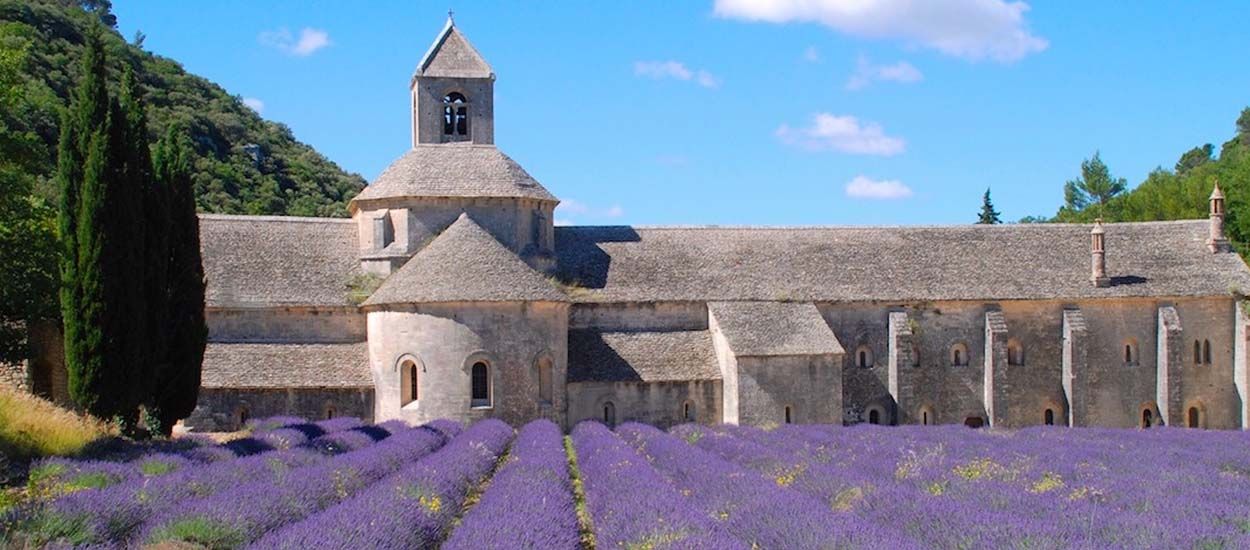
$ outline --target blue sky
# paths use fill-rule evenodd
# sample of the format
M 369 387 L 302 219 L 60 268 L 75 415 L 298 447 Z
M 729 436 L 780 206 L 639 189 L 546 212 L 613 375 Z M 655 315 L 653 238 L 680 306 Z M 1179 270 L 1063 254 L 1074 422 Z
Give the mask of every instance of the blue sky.
M 1250 71 L 1246 71 L 1242 27 L 1248 9 L 1241 2 L 1166 3 L 1056 2 L 1028 4 L 991 0 L 822 0 L 717 0 L 674 2 L 317 2 L 113 0 L 122 34 L 146 33 L 146 49 L 171 58 L 254 103 L 265 118 L 281 122 L 338 164 L 371 180 L 410 145 L 407 81 L 452 8 L 458 25 L 496 71 L 496 143 L 565 203 L 556 217 L 565 223 L 775 225 L 944 224 L 973 222 L 986 186 L 1007 221 L 1031 214 L 1053 214 L 1062 201 L 1062 183 L 1078 174 L 1080 161 L 1098 149 L 1114 173 L 1137 185 L 1156 166 L 1170 167 L 1191 146 L 1229 139 L 1239 111 L 1250 103 Z

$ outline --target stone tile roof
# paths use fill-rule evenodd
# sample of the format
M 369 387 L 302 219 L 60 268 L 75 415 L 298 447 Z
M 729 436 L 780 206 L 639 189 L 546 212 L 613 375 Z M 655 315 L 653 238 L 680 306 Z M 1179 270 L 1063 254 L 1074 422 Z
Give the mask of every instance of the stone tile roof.
M 844 350 L 814 304 L 808 303 L 766 302 L 714 302 L 708 304 L 710 314 L 714 316 L 732 351 L 738 356 L 777 356 L 843 354 Z
M 368 363 L 367 343 L 331 344 L 289 343 L 229 343 L 211 342 L 207 345 L 203 365 L 202 386 L 208 388 L 343 388 L 372 387 L 373 383 Z
M 464 213 L 457 220 L 387 279 L 364 303 L 364 307 L 398 304 L 469 301 L 486 302 L 507 302 L 530 301 L 568 302 L 568 297 L 554 286 L 547 278 L 531 268 Z
M 209 306 L 224 307 L 299 306 L 349 306 L 347 283 L 359 273 L 358 244 L 355 223 L 345 219 L 260 216 L 235 216 L 202 214 L 200 218 L 201 246 L 207 281 L 206 301 Z
M 709 331 L 641 332 L 606 332 L 590 329 L 569 330 L 568 359 L 569 363 L 568 382 L 654 382 L 700 380 L 717 380 L 721 378 Z
M 1115 297 L 1228 295 L 1231 289 L 1250 290 L 1250 268 L 1234 253 L 1211 254 L 1206 250 L 1207 220 L 1106 224 L 1107 269 L 1113 285 L 1097 289 L 1090 281 L 1090 225 L 1070 224 L 1027 224 L 930 227 L 695 228 L 556 227 L 557 272 L 562 281 L 582 287 L 577 301 L 806 301 L 829 302 L 952 300 L 1070 299 Z
M 442 144 L 418 144 L 397 159 L 351 201 L 354 208 L 359 201 L 404 197 L 484 197 L 529 198 L 544 201 L 557 202 L 556 198 L 532 177 L 517 163 L 492 144 L 446 143 Z
M 468 78 L 494 78 L 494 73 L 490 66 L 449 18 L 444 27 L 418 65 L 415 76 Z

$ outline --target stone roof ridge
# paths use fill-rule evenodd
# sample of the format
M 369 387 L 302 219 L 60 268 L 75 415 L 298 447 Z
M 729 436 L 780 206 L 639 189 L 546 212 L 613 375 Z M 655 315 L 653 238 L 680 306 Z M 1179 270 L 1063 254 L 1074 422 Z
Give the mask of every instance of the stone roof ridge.
M 417 76 L 436 76 L 482 78 L 494 78 L 494 73 L 490 66 L 467 38 L 457 28 L 452 17 L 448 17 L 447 21 L 427 51 L 422 57 L 413 76 L 414 80 Z M 436 66 L 431 70 L 431 66 L 447 57 L 447 66 Z M 446 51 L 447 55 L 439 55 Z
M 199 213 L 198 216 L 200 220 L 221 221 L 240 221 L 263 222 L 306 223 L 340 223 L 349 224 L 354 223 L 352 219 L 348 218 L 317 217 L 297 216 L 265 215 L 243 215 L 208 213 Z
M 383 283 L 361 306 L 366 307 L 396 304 L 466 302 L 569 302 L 568 296 L 558 289 L 543 275 L 533 269 L 479 225 L 465 212 L 459 218 L 390 276 Z
M 1085 223 L 1053 222 L 1044 223 L 968 224 L 925 224 L 863 225 L 841 224 L 819 225 L 746 225 L 732 224 L 728 225 L 704 224 L 578 225 L 558 225 L 563 228 L 619 228 L 626 227 L 634 229 L 657 230 L 858 230 L 909 229 L 970 229 L 1001 230 L 1013 228 L 1052 228 L 1079 227 L 1086 228 L 1092 226 L 1094 222 Z M 1207 223 L 1207 218 L 1194 218 L 1192 219 L 1119 222 L 1103 222 L 1103 226 L 1126 226 L 1179 225 L 1201 223 Z

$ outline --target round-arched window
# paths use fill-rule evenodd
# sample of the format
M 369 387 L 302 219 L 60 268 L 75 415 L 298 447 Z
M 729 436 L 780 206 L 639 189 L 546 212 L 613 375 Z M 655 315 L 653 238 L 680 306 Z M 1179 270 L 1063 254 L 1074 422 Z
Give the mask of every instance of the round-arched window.
M 471 406 L 477 408 L 491 407 L 490 369 L 487 363 L 483 361 L 477 361 L 472 365 L 471 372 Z
M 855 363 L 858 368 L 871 368 L 874 364 L 874 358 L 871 348 L 867 345 L 860 345 L 857 349 L 855 355 Z
M 469 131 L 467 110 L 469 105 L 467 99 L 461 92 L 452 92 L 444 97 L 444 116 L 443 135 L 451 141 L 458 141 L 467 140 Z
M 967 366 L 970 360 L 967 346 L 963 343 L 958 343 L 951 347 L 950 356 L 950 364 L 953 366 Z

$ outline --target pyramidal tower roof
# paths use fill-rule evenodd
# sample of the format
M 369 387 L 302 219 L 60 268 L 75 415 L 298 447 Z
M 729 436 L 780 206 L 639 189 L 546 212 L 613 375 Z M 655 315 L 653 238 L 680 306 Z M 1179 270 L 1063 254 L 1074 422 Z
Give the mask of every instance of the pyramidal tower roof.
M 455 25 L 450 14 L 446 24 L 418 65 L 414 77 L 488 78 L 494 78 L 494 73 L 490 66 Z
M 466 214 L 462 214 L 457 220 L 385 281 L 364 303 L 364 307 L 397 304 L 455 302 L 566 302 L 570 299 L 544 277 L 507 249 Z

